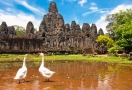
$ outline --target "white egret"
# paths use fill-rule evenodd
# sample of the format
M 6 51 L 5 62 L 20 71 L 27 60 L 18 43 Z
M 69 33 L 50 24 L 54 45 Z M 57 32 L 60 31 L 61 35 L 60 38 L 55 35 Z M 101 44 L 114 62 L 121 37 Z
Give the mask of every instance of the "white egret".
M 25 54 L 23 62 L 22 68 L 20 68 L 17 72 L 15 78 L 14 76 L 14 80 L 19 80 L 19 84 L 21 80 L 24 80 L 24 82 L 27 74 L 27 70 L 26 63 L 25 64 L 26 60 L 28 54 Z
M 49 78 L 53 77 L 52 76 L 55 72 L 52 71 L 45 67 L 44 66 L 44 54 L 43 53 L 39 53 L 40 56 L 42 56 L 42 62 L 39 69 L 40 74 L 45 78 L 45 81 L 49 81 Z

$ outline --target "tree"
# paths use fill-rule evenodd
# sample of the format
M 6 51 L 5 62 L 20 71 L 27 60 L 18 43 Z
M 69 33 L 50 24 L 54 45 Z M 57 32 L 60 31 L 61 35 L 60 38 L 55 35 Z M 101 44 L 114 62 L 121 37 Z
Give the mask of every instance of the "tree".
M 115 20 L 113 24 L 113 32 L 115 33 L 116 37 L 116 44 L 119 46 L 124 48 L 126 52 L 130 52 L 132 49 L 132 9 L 126 9 L 125 11 L 121 10 L 120 12 L 115 14 Z
M 106 27 L 107 33 L 108 31 L 107 35 L 113 39 L 115 39 L 115 34 L 113 30 L 113 24 L 115 20 L 115 14 L 110 14 L 109 16 L 108 14 L 105 20 L 108 22 L 109 22 Z
M 21 26 L 15 25 L 14 26 L 16 32 L 16 36 L 20 36 L 25 34 L 26 32 L 25 28 Z
M 114 39 L 115 43 L 118 47 L 123 48 L 126 52 L 130 52 L 132 49 L 132 9 L 126 9 L 125 11 L 121 10 L 117 13 L 108 15 L 106 18 L 106 22 L 107 21 L 109 22 L 107 26 L 106 25 L 107 32 L 108 30 L 108 35 L 112 38 Z
M 104 35 L 102 35 L 98 36 L 98 37 L 96 41 L 96 42 L 101 43 L 102 43 L 108 48 L 110 48 L 114 46 L 114 42 L 113 39 L 108 36 Z
M 109 54 L 110 53 L 113 53 L 114 54 L 118 52 L 118 48 L 116 48 L 115 46 L 108 49 Z

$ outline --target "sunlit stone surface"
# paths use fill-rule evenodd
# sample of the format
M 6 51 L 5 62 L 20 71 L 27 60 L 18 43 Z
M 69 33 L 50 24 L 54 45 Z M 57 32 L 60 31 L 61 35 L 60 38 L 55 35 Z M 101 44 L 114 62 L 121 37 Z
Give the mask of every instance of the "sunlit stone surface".
M 106 51 L 106 47 L 105 46 L 101 47 L 102 44 L 96 43 L 96 40 L 99 35 L 103 35 L 104 34 L 102 29 L 99 29 L 99 32 L 97 32 L 97 28 L 95 24 L 88 25 L 90 24 L 86 23 L 83 23 L 82 27 L 74 21 L 71 22 L 71 26 L 70 24 L 65 24 L 63 17 L 60 13 L 59 15 L 58 9 L 56 3 L 52 1 L 50 4 L 48 11 L 49 12 L 45 15 L 44 15 L 43 19 L 40 24 L 39 29 L 38 31 L 35 31 L 33 23 L 30 20 L 27 24 L 26 29 L 26 33 L 21 35 L 18 37 L 17 38 L 16 33 L 13 26 L 12 27 L 8 27 L 6 23 L 7 22 L 2 22 L 0 29 L 0 44 L 1 52 L 17 52 L 25 52 L 29 51 L 30 52 L 34 52 L 43 51 L 55 53 L 87 53 L 91 54 L 98 53 L 103 53 Z

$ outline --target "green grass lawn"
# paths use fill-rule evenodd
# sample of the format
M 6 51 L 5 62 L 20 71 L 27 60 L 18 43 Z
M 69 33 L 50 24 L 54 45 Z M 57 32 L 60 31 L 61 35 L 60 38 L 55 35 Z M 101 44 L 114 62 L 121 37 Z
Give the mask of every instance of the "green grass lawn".
M 72 55 L 50 55 L 52 56 L 45 55 L 45 61 L 54 60 L 52 61 L 59 60 L 63 61 L 67 60 L 71 60 L 74 61 L 78 60 L 82 61 L 86 60 L 84 61 L 95 62 L 102 62 L 115 63 L 130 64 L 132 64 L 132 61 L 130 60 L 127 59 L 129 58 L 124 58 L 124 59 L 121 57 L 110 56 L 106 57 L 95 56 L 95 57 L 88 55 L 84 56 L 80 54 L 74 54 Z M 3 61 L 1 62 L 6 61 L 23 61 L 24 55 L 25 54 L 15 54 L 17 55 L 13 54 L 0 54 L 0 62 Z M 43 60 L 41 58 L 41 56 L 38 56 L 35 54 L 29 54 L 27 58 L 27 61 L 39 61 Z

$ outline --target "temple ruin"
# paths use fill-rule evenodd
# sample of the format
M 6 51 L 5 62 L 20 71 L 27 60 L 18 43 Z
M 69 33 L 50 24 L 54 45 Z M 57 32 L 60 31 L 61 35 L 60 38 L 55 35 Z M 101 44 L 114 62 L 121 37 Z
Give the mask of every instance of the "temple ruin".
M 2 22 L 2 23 L 0 27 L 0 52 L 37 52 L 42 51 L 46 52 L 59 53 L 93 53 L 101 51 L 100 44 L 96 43 L 96 40 L 99 35 L 103 35 L 104 33 L 102 29 L 98 29 L 100 30 L 97 32 L 97 28 L 95 24 L 92 24 L 91 27 L 88 23 L 84 23 L 81 28 L 79 24 L 76 23 L 76 21 L 72 21 L 71 24 L 65 24 L 64 20 L 62 15 L 58 13 L 58 9 L 56 3 L 52 1 L 50 4 L 48 11 L 50 11 L 45 15 L 44 15 L 43 19 L 40 24 L 39 29 L 39 31 L 35 32 L 33 23 L 30 21 L 27 23 L 26 32 L 25 34 L 18 37 L 19 36 L 16 36 L 15 28 L 12 26 L 8 26 L 7 27 L 6 22 Z

